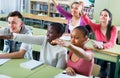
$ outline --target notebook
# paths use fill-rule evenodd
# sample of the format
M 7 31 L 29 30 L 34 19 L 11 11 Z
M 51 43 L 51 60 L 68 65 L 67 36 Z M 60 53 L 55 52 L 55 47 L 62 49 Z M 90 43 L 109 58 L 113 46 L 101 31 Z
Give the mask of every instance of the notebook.
M 20 64 L 20 67 L 26 68 L 27 69 L 32 70 L 38 67 L 44 63 L 36 60 L 30 60 L 26 62 Z
M 0 78 L 13 78 L 8 76 L 7 75 L 1 74 L 0 74 Z
M 77 74 L 74 76 L 67 75 L 64 71 L 61 73 L 60 73 L 53 78 L 89 78 L 89 77 L 78 74 Z
M 0 59 L 0 65 L 2 65 L 11 59 Z

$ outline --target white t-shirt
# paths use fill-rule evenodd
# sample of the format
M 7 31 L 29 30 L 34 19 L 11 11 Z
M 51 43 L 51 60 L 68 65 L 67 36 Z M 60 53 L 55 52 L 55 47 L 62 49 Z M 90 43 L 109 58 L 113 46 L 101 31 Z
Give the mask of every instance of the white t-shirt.
M 44 63 L 55 67 L 62 68 L 62 69 L 65 68 L 67 61 L 67 49 L 58 45 L 52 46 L 54 45 L 51 45 L 48 41 L 47 43 L 47 39 L 46 36 L 32 36 L 21 34 L 23 35 L 18 34 L 14 34 L 14 38 L 12 39 L 26 43 L 34 44 L 41 45 L 42 45 L 42 47 L 40 51 L 40 60 L 38 60 L 44 62 Z

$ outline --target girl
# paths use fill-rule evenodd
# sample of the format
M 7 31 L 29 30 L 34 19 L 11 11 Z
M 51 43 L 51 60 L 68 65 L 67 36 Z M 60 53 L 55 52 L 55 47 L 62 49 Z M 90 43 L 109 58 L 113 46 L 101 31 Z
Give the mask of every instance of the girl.
M 91 74 L 94 62 L 93 52 L 85 47 L 84 45 L 85 43 L 88 39 L 88 34 L 89 36 L 88 32 L 89 33 L 87 29 L 83 26 L 79 26 L 74 29 L 73 30 L 71 33 L 71 38 L 70 42 L 65 41 L 60 39 L 53 40 L 52 43 L 55 43 L 62 46 L 66 47 L 70 50 L 69 55 L 68 63 L 67 64 L 66 73 L 69 75 L 75 75 L 76 73 L 87 76 L 90 76 Z

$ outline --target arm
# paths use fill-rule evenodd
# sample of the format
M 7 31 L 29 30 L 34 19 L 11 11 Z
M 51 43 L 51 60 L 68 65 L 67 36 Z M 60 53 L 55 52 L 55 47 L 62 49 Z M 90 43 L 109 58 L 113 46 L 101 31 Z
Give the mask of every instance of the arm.
M 71 51 L 75 53 L 78 57 L 83 58 L 89 61 L 91 61 L 93 57 L 93 54 L 91 52 L 87 52 L 83 49 L 74 45 L 70 44 L 68 47 Z
M 58 4 L 56 0 L 52 0 L 54 4 L 56 7 L 56 8 L 61 15 L 62 15 L 67 19 L 71 18 L 72 16 L 69 12 L 65 11 L 60 5 L 61 4 Z
M 27 50 L 21 49 L 19 51 L 10 53 L 2 54 L 0 54 L 0 58 L 23 58 L 26 51 Z
M 96 24 L 92 22 L 86 14 L 85 14 L 81 16 L 83 17 L 82 18 L 86 24 L 87 25 L 89 25 L 92 29 L 94 32 L 95 30 L 98 26 L 96 26 L 100 24 Z
M 13 36 L 13 40 L 26 43 L 33 44 L 42 45 L 43 41 L 44 43 L 45 36 L 40 35 L 42 36 L 33 36 L 22 34 L 18 34 L 14 33 Z
M 63 49 L 63 51 L 62 49 L 60 53 L 59 51 L 57 64 L 56 67 L 58 68 L 62 68 L 63 70 L 66 66 L 67 62 L 67 49 Z
M 103 44 L 104 49 L 105 48 L 108 48 L 113 47 L 116 43 L 118 31 L 116 27 L 114 25 L 111 31 L 111 35 L 110 40 L 106 43 Z
M 87 52 L 83 49 L 74 45 L 69 42 L 59 39 L 55 39 L 57 40 L 53 40 L 52 43 L 55 43 L 62 46 L 66 47 L 76 54 L 78 57 L 83 58 L 90 61 L 93 57 L 93 54 L 91 52 Z

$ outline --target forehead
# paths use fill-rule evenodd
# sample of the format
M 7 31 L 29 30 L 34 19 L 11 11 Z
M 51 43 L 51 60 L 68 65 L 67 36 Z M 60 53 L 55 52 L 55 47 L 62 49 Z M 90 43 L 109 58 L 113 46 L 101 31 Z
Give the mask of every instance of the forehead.
M 79 7 L 80 5 L 76 3 L 74 3 L 70 6 L 73 7 Z
M 83 32 L 81 30 L 75 29 L 74 29 L 71 34 L 71 35 L 80 36 L 84 36 Z
M 108 15 L 109 15 L 107 11 L 102 11 L 101 14 Z
M 56 31 L 55 27 L 51 26 L 48 26 L 48 31 L 52 31 L 56 32 Z
M 19 19 L 18 16 L 14 16 L 12 17 L 8 17 L 8 21 L 21 21 L 20 17 Z

